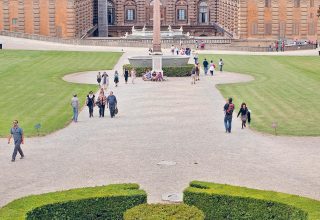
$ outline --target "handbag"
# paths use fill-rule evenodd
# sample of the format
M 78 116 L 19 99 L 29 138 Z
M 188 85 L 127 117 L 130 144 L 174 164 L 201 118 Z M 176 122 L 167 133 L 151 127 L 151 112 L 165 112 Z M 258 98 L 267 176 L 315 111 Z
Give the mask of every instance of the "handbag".
M 113 113 L 118 114 L 118 108 L 116 106 L 115 111 L 115 112 Z
M 101 105 L 100 101 L 96 101 L 95 105 L 96 104 L 100 109 Z

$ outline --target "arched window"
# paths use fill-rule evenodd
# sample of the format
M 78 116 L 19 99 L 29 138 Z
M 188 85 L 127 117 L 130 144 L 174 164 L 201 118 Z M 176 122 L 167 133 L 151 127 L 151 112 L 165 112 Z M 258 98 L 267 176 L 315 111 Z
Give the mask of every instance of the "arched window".
M 200 1 L 199 4 L 198 8 L 199 16 L 198 14 L 199 18 L 199 23 L 202 24 L 208 24 L 209 19 L 209 15 L 208 6 L 206 1 Z
M 113 2 L 109 0 L 108 0 L 107 5 L 108 3 L 108 24 L 110 25 L 114 25 L 115 23 L 116 16 L 115 15 L 115 6 Z
M 125 22 L 128 23 L 135 23 L 136 19 L 136 5 L 135 1 L 131 0 L 127 0 L 125 3 L 124 11 L 125 17 Z
M 186 1 L 184 0 L 177 0 L 176 5 L 176 21 L 180 23 L 182 22 L 183 23 L 187 23 L 187 19 L 188 5 Z

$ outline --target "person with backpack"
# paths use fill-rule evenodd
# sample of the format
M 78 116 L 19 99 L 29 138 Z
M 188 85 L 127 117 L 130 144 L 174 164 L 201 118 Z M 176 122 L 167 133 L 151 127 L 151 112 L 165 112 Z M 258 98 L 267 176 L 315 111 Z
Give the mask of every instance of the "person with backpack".
M 206 58 L 205 58 L 203 62 L 204 72 L 206 76 L 208 72 L 208 68 L 209 64 Z
M 249 115 L 248 109 L 246 105 L 246 103 L 242 103 L 239 111 L 237 116 L 238 118 L 241 113 L 242 128 L 243 130 L 244 128 L 245 126 L 246 128 L 246 122 L 248 118 L 248 113 Z
M 224 121 L 226 133 L 231 133 L 232 121 L 232 117 L 234 109 L 234 104 L 231 102 L 233 101 L 231 97 L 227 100 L 229 101 L 224 105 L 224 110 L 225 114 Z

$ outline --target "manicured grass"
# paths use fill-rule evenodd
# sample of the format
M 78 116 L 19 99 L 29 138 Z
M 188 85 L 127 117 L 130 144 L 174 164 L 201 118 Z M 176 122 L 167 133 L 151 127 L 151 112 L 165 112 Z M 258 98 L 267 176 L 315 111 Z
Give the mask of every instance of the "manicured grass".
M 277 133 L 281 135 L 308 136 L 320 136 L 320 104 L 319 100 L 320 94 L 320 61 L 319 57 L 265 56 L 216 55 L 202 55 L 201 59 L 206 58 L 209 60 L 214 59 L 217 65 L 218 58 L 223 58 L 225 65 L 223 70 L 227 71 L 248 74 L 253 76 L 255 80 L 248 83 L 244 83 L 223 85 L 219 85 L 218 88 L 222 93 L 225 98 L 230 97 L 234 97 L 237 112 L 242 102 L 246 102 L 249 108 L 252 112 L 252 128 L 262 132 L 275 133 L 271 123 L 276 122 L 278 125 Z
M 74 212 L 79 212 L 84 211 L 84 213 L 88 213 L 91 211 L 100 211 L 98 210 L 93 210 L 95 206 L 99 207 L 101 203 L 100 199 L 108 199 L 105 202 L 105 208 L 101 208 L 101 214 L 118 216 L 120 211 L 121 217 L 127 209 L 146 202 L 147 198 L 145 191 L 141 190 L 137 184 L 112 184 L 112 185 L 93 187 L 74 189 L 70 190 L 29 196 L 15 200 L 0 209 L 0 220 L 21 220 L 26 218 L 27 213 L 39 207 L 46 207 L 46 205 L 61 205 L 79 201 L 83 206 L 77 208 L 80 210 L 74 210 Z M 89 200 L 97 201 L 97 204 L 91 204 L 92 206 L 90 210 L 86 205 L 85 207 L 85 202 L 90 202 Z M 111 207 L 112 209 L 107 212 L 103 210 Z M 119 207 L 113 207 L 116 203 Z M 71 212 L 73 210 L 66 210 Z M 119 219 L 118 217 L 113 219 Z
M 40 123 L 42 127 L 40 131 L 42 135 L 52 132 L 65 126 L 71 121 L 72 113 L 70 102 L 73 94 L 77 93 L 82 106 L 84 105 L 85 95 L 91 90 L 97 90 L 97 87 L 93 85 L 85 85 L 69 83 L 62 80 L 63 76 L 70 73 L 92 70 L 108 69 L 112 69 L 121 55 L 121 53 L 90 52 L 68 52 L 46 51 L 24 51 L 4 50 L 0 52 L 0 136 L 7 136 L 13 120 L 18 119 L 27 136 L 31 136 L 36 135 L 35 124 Z
M 304 197 L 270 191 L 259 190 L 242 187 L 198 181 L 194 181 L 189 184 L 191 185 L 184 191 L 184 202 L 189 205 L 193 205 L 197 207 L 205 213 L 207 220 L 210 214 L 217 215 L 224 215 L 222 214 L 230 215 L 235 213 L 230 213 L 231 210 L 239 215 L 237 219 L 253 219 L 248 217 L 246 218 L 247 213 L 246 208 L 249 208 L 249 211 L 256 212 L 257 210 L 251 208 L 259 201 L 266 202 L 268 208 L 263 211 L 268 212 L 278 204 L 283 204 L 301 210 L 306 213 L 309 220 L 320 220 L 320 201 L 318 201 Z M 244 202 L 252 200 L 252 205 L 248 204 L 248 206 L 243 207 Z M 292 217 L 290 218 L 279 218 L 279 216 L 274 216 L 277 217 L 272 219 L 301 219 Z M 260 215 L 263 210 L 261 209 L 259 213 Z M 215 209 L 219 211 L 214 212 Z M 288 215 L 292 214 L 294 213 L 288 213 Z M 270 219 L 272 218 L 265 218 Z

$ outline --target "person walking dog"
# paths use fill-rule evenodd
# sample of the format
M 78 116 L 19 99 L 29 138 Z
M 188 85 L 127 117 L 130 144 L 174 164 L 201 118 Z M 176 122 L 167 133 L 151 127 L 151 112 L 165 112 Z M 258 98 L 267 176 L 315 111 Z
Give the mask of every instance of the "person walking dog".
M 13 122 L 13 126 L 10 130 L 10 135 L 8 138 L 8 144 L 10 144 L 11 139 L 13 136 L 14 142 L 14 146 L 15 144 L 14 150 L 12 156 L 12 160 L 10 161 L 14 162 L 16 158 L 18 151 L 21 157 L 19 158 L 22 159 L 24 158 L 24 154 L 22 150 L 20 145 L 23 144 L 24 144 L 24 138 L 23 129 L 18 126 L 18 120 L 14 120 Z

